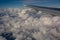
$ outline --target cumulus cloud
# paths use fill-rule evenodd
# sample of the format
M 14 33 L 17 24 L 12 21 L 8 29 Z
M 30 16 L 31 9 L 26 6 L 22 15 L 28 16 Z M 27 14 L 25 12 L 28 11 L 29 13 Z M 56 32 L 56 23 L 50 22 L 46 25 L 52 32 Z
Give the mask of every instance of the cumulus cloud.
M 12 36 L 16 38 L 15 40 L 34 40 L 32 39 L 37 40 L 59 40 L 60 36 L 60 16 L 52 16 L 52 15 L 48 13 L 49 14 L 42 12 L 44 11 L 39 10 L 37 11 L 33 8 L 27 7 L 25 7 L 21 9 L 16 8 L 12 9 L 13 8 L 4 9 L 0 9 L 0 15 L 1 13 L 0 17 L 1 15 L 0 20 L 0 35 L 3 33 L 8 32 L 12 32 Z M 0 39 L 4 39 L 2 38 L 0 38 Z M 4 38 L 6 38 L 5 36 Z

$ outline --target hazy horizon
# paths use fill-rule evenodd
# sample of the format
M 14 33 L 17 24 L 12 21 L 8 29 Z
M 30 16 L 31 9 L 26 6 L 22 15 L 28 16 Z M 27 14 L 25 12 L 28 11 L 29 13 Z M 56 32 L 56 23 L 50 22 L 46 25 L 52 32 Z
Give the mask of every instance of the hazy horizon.
M 19 8 L 24 6 L 25 5 L 35 5 L 40 6 L 53 7 L 60 8 L 60 0 L 0 0 L 0 8 Z

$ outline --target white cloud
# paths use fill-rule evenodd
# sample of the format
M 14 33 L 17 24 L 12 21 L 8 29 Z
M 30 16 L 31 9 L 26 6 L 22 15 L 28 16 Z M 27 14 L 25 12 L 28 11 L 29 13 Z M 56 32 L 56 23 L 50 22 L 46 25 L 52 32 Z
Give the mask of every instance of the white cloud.
M 37 36 L 39 39 L 40 40 L 40 38 L 41 38 L 41 40 L 42 40 L 42 38 L 44 39 L 46 37 L 48 38 L 49 35 L 48 35 L 51 31 L 49 31 L 51 29 L 56 26 L 56 28 L 58 28 L 58 31 L 60 31 L 60 29 L 59 29 L 60 27 L 59 26 L 60 26 L 60 16 L 55 16 L 54 17 L 49 14 L 48 16 L 46 13 L 45 15 L 41 15 L 44 12 L 39 10 L 37 13 L 36 10 L 32 8 L 22 8 L 22 10 L 19 9 L 7 9 L 7 10 L 5 10 L 7 14 L 11 14 L 6 16 L 6 15 L 4 17 L 2 17 L 2 19 L 4 22 L 3 23 L 2 26 L 0 26 L 0 28 L 2 28 L 2 29 L 0 29 L 0 33 L 3 32 L 6 30 L 6 31 L 11 31 L 15 37 L 16 36 L 16 40 L 20 40 L 21 37 L 22 35 L 22 34 L 20 35 L 21 32 L 24 31 L 24 33 L 26 32 L 24 31 L 25 29 L 31 30 L 34 29 L 34 30 L 39 30 L 39 32 L 38 33 L 35 33 L 33 35 L 36 38 Z M 38 15 L 41 15 L 41 17 L 40 18 L 35 18 L 33 16 L 31 16 L 29 14 L 33 14 L 33 13 L 36 13 L 36 15 L 38 14 Z M 11 16 L 13 17 L 11 18 Z M 14 17 L 15 15 L 16 17 Z M 3 11 L 5 13 L 5 12 Z M 16 12 L 16 11 L 18 11 Z M 36 17 L 36 16 L 34 15 Z M 57 31 L 56 32 L 57 33 Z M 39 33 L 41 33 L 39 34 Z M 41 37 L 43 37 L 41 38 Z M 12 11 L 13 10 L 13 11 Z M 59 28 L 58 27 L 59 27 Z M 41 36 L 40 36 L 41 35 Z M 44 36 L 45 35 L 45 36 Z M 46 36 L 47 35 L 47 36 Z M 58 36 L 57 36 L 58 37 Z M 38 39 L 37 39 L 38 40 Z M 54 40 L 54 39 L 53 40 Z

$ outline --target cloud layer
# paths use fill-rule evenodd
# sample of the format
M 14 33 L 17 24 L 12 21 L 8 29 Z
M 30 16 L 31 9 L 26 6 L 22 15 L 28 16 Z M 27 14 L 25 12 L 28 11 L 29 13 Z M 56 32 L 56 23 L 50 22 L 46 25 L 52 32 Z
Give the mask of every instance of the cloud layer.
M 11 35 L 17 39 L 14 40 L 34 40 L 32 39 L 37 40 L 59 40 L 60 38 L 60 16 L 52 16 L 52 15 L 48 13 L 49 14 L 42 12 L 44 11 L 39 10 L 37 11 L 33 8 L 25 7 L 20 9 L 16 8 L 12 9 L 13 8 L 1 9 L 0 10 L 0 35 L 5 32 L 12 32 L 13 35 Z M 3 40 L 4 40 L 1 35 L 0 39 Z M 5 36 L 4 38 L 6 39 Z

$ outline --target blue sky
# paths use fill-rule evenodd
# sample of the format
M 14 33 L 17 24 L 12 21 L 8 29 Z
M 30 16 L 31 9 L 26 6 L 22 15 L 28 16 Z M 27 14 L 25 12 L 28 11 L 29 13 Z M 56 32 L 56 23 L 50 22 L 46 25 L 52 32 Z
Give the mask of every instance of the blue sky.
M 60 0 L 0 0 L 0 8 L 18 8 L 23 6 L 24 5 L 33 5 L 44 6 L 51 7 L 55 7 L 60 8 Z

